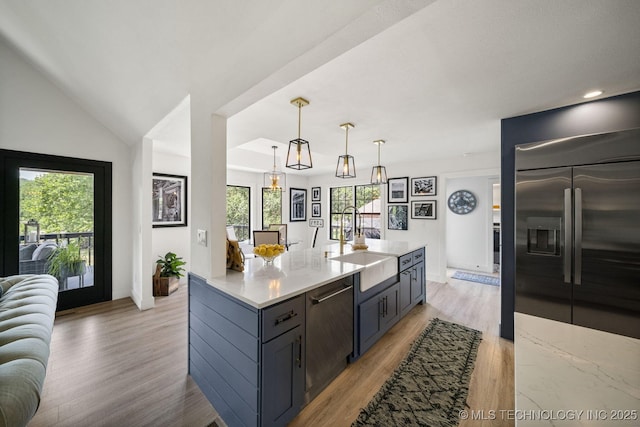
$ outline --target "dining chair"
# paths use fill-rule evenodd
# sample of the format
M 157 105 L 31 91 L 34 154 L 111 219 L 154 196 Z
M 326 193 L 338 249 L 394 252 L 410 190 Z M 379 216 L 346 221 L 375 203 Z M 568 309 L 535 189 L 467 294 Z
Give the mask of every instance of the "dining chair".
M 280 233 L 280 244 L 284 245 L 287 249 L 288 247 L 287 225 L 288 224 L 270 224 L 268 230 L 271 231 L 279 231 Z
M 269 230 L 253 230 L 253 241 L 254 247 L 263 244 L 280 244 L 280 232 L 276 230 L 277 231 Z

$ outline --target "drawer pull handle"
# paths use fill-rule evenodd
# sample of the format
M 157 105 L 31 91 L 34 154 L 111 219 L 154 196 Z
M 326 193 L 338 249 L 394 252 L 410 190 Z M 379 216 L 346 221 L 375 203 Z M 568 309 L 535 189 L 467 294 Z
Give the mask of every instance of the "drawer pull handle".
M 297 313 L 292 310 L 291 311 L 275 319 L 275 325 L 278 325 L 287 321 L 297 316 Z
M 412 261 L 409 259 L 407 259 L 403 261 L 403 265 L 407 264 L 408 263 Z
M 312 304 L 316 305 L 345 292 L 354 288 L 350 285 L 346 287 L 330 294 L 321 298 L 317 298 L 313 297 L 311 298 Z

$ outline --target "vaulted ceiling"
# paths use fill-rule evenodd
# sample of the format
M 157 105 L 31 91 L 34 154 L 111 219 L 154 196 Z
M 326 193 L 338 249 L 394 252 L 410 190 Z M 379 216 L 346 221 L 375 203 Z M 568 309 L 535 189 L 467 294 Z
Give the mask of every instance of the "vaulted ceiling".
M 45 1 L 0 0 L 0 35 L 102 123 L 128 143 L 135 143 L 155 127 L 153 136 L 169 149 L 182 150 L 188 146 L 188 95 L 206 98 L 212 111 L 228 117 L 229 166 L 257 170 L 271 166 L 271 145 L 278 145 L 283 158 L 288 140 L 297 136 L 297 110 L 288 101 L 301 95 L 311 102 L 302 111 L 302 137 L 310 141 L 316 167 L 306 173 L 325 173 L 334 168 L 337 157 L 344 149 L 344 132 L 338 124 L 352 121 L 356 126 L 349 134 L 349 150 L 361 168 L 369 169 L 377 155 L 372 140 L 385 139 L 383 163 L 444 158 L 499 151 L 500 119 L 584 101 L 581 94 L 598 87 L 607 97 L 640 89 L 640 3 L 636 0 L 474 0 L 352 0 L 340 2 L 283 0 L 275 1 L 132 0 L 88 1 L 83 0 Z M 178 105 L 183 105 L 158 127 L 158 123 Z

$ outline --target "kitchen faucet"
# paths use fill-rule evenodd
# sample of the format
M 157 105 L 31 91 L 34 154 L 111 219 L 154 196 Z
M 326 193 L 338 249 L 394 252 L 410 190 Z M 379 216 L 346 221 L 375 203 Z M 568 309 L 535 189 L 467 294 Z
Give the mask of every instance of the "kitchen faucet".
M 344 215 L 347 210 L 352 209 L 353 209 L 356 215 L 360 215 L 359 211 L 358 210 L 355 206 L 348 206 L 342 211 L 341 215 L 340 224 L 339 238 L 340 244 L 340 249 L 339 251 L 340 255 L 344 254 L 344 245 L 346 241 L 345 242 L 344 233 Z

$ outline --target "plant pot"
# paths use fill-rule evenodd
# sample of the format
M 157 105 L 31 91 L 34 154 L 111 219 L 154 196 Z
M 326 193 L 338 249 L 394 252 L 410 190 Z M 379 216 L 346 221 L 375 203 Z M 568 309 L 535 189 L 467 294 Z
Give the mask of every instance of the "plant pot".
M 156 279 L 154 277 L 153 296 L 167 296 L 177 290 L 179 285 L 179 278 L 175 277 L 160 277 Z
M 172 276 L 168 277 L 160 277 L 161 267 L 157 265 L 155 273 L 153 277 L 153 296 L 167 296 L 177 290 L 179 285 L 179 277 Z

